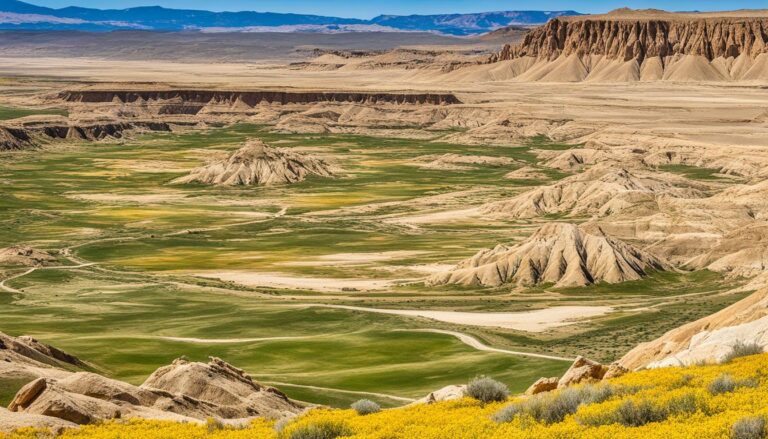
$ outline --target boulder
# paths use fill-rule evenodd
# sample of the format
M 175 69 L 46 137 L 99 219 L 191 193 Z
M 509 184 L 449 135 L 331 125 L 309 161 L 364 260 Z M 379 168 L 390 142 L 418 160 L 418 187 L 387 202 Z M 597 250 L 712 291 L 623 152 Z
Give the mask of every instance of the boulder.
M 430 393 L 429 395 L 416 401 L 411 404 L 430 404 L 438 402 L 456 400 L 466 397 L 467 385 L 450 385 Z
M 590 360 L 579 355 L 571 366 L 560 379 L 557 386 L 559 389 L 585 382 L 602 380 L 607 372 L 608 368 L 600 363 Z
M 534 383 L 526 390 L 525 395 L 530 396 L 551 391 L 557 389 L 560 378 L 556 377 L 546 378 L 542 377 Z

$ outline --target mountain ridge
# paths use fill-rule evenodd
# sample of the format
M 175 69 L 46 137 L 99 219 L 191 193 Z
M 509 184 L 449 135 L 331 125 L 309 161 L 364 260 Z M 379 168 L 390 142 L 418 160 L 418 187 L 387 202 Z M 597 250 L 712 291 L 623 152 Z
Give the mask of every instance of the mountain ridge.
M 58 9 L 40 6 L 16 0 L 0 0 L 0 29 L 39 30 L 64 29 L 68 30 L 107 31 L 126 29 L 139 29 L 165 31 L 198 30 L 234 31 L 239 32 L 272 27 L 303 26 L 296 30 L 308 32 L 359 31 L 430 32 L 458 36 L 477 35 L 512 25 L 540 25 L 552 18 L 580 14 L 575 11 L 498 11 L 464 14 L 446 14 L 401 16 L 397 15 L 380 15 L 369 20 L 307 14 L 244 11 L 230 12 L 218 12 L 188 9 L 174 9 L 157 6 L 146 6 L 123 9 L 96 9 L 71 6 Z

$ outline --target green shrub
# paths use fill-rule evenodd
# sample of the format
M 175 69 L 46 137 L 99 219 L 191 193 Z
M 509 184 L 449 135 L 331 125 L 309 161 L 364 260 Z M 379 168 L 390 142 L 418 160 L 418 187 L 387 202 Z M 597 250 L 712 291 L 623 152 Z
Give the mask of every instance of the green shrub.
M 766 420 L 762 417 L 747 417 L 738 421 L 732 426 L 731 435 L 731 439 L 763 439 L 767 437 L 768 433 L 766 430 Z
M 757 387 L 759 384 L 758 379 L 752 378 L 736 381 L 731 375 L 724 373 L 714 380 L 708 387 L 709 392 L 713 395 L 734 392 L 737 388 L 746 387 Z
M 761 354 L 764 353 L 764 348 L 758 344 L 754 342 L 749 342 L 737 341 L 732 347 L 730 353 L 726 355 L 723 362 L 729 362 L 737 358 Z
M 503 401 L 507 399 L 509 395 L 509 389 L 505 384 L 484 376 L 480 376 L 469 382 L 467 388 L 467 395 L 484 403 L 497 402 Z
M 291 439 L 335 439 L 339 437 L 348 436 L 353 434 L 352 430 L 347 425 L 342 422 L 330 421 L 323 421 L 310 424 L 304 425 L 292 431 L 289 437 Z
M 558 392 L 543 393 L 505 407 L 495 414 L 492 418 L 497 422 L 511 422 L 516 416 L 527 415 L 542 423 L 551 424 L 561 422 L 569 415 L 575 413 L 581 405 L 598 403 L 608 400 L 618 393 L 616 387 L 609 385 L 586 386 L 567 388 Z
M 357 401 L 351 405 L 351 408 L 355 410 L 359 415 L 367 415 L 379 412 L 381 409 L 380 405 L 375 402 L 366 399 L 362 399 Z
M 716 395 L 720 394 L 733 392 L 737 388 L 737 383 L 730 374 L 722 374 L 709 384 L 708 390 L 712 395 Z
M 631 400 L 627 400 L 616 409 L 616 421 L 621 424 L 628 427 L 639 427 L 650 423 L 664 421 L 668 416 L 668 411 L 664 408 L 658 407 L 649 401 L 643 400 L 637 403 Z

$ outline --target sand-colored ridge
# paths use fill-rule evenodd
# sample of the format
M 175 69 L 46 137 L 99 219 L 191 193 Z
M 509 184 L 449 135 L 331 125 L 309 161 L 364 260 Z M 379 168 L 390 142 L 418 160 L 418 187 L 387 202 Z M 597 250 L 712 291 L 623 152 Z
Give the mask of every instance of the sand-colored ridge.
M 513 218 L 532 218 L 555 214 L 565 214 L 577 216 L 606 216 L 645 203 L 653 203 L 658 197 L 667 196 L 686 198 L 698 198 L 703 196 L 702 192 L 694 188 L 695 184 L 688 182 L 683 178 L 670 174 L 604 166 L 595 166 L 587 171 L 564 179 L 551 185 L 538 187 L 508 200 L 487 204 L 481 209 L 484 213 Z
M 619 363 L 629 369 L 637 369 L 645 367 L 656 367 L 690 365 L 700 362 L 720 362 L 730 353 L 737 342 L 756 343 L 764 348 L 768 347 L 768 289 L 763 289 L 712 315 L 672 330 L 655 340 L 639 345 L 624 356 Z
M 449 284 L 490 286 L 495 287 L 507 284 L 530 286 L 551 282 L 556 287 L 566 287 L 583 286 L 602 282 L 615 283 L 640 279 L 653 270 L 670 269 L 668 264 L 641 250 L 606 235 L 597 227 L 582 228 L 570 223 L 550 223 L 541 227 L 528 239 L 515 246 L 499 245 L 495 248 L 481 251 L 474 256 L 460 263 L 450 271 L 432 276 L 425 282 L 431 286 Z
M 330 165 L 323 160 L 306 154 L 302 154 L 283 148 L 274 148 L 267 145 L 258 139 L 251 139 L 244 146 L 224 160 L 219 160 L 191 171 L 189 175 L 172 180 L 172 184 L 186 184 L 195 182 L 214 185 L 268 185 L 296 183 L 302 181 L 311 175 L 323 177 L 332 177 L 334 173 Z

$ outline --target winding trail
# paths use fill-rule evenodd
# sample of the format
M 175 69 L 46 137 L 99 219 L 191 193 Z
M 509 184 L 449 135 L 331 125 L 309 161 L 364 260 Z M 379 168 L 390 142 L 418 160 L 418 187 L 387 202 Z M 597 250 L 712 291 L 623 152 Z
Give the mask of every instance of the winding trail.
M 7 282 L 19 278 L 26 276 L 38 270 L 63 270 L 84 268 L 92 266 L 97 265 L 97 263 L 83 263 L 78 265 L 72 266 L 49 266 L 33 267 L 24 272 L 7 278 L 0 281 L 0 287 L 7 292 L 12 293 L 21 293 L 21 291 L 14 289 L 4 284 Z
M 415 399 L 381 393 L 347 390 L 323 387 L 308 385 L 303 385 L 274 381 L 269 381 L 259 380 L 259 382 L 270 385 L 285 387 L 293 387 L 304 388 L 313 390 L 326 391 L 365 396 L 373 396 L 383 398 L 391 399 L 396 401 L 410 403 L 416 401 Z
M 272 337 L 250 338 L 213 339 L 194 338 L 184 337 L 170 337 L 166 336 L 156 337 L 150 337 L 152 338 L 170 341 L 203 344 L 233 344 L 257 342 L 267 341 L 298 340 L 316 338 L 320 336 L 315 335 L 311 336 L 280 336 Z
M 545 359 L 568 362 L 573 362 L 574 358 L 568 358 L 551 355 L 531 353 L 519 351 L 515 351 L 495 348 L 486 345 L 474 337 L 470 335 L 455 331 L 435 329 L 414 329 L 410 330 L 406 329 L 396 331 L 405 332 L 425 332 L 450 335 L 455 337 L 465 344 L 477 350 L 482 351 L 499 353 L 511 355 Z

